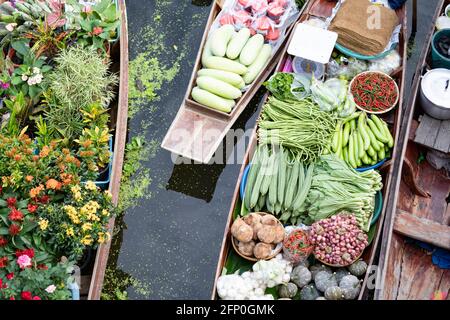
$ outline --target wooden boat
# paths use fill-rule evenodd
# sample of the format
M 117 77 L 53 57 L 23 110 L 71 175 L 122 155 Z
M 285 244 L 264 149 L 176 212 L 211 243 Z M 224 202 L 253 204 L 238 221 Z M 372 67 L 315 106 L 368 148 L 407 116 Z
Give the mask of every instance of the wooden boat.
M 120 186 L 125 150 L 127 135 L 128 107 L 128 63 L 129 59 L 128 46 L 128 36 L 126 6 L 125 0 L 118 0 L 119 8 L 121 15 L 120 38 L 111 48 L 112 70 L 119 73 L 120 78 L 116 101 L 110 106 L 111 112 L 111 122 L 110 127 L 113 133 L 114 141 L 111 178 L 109 185 L 109 190 L 112 194 L 114 204 L 117 205 L 119 197 Z M 103 244 L 97 249 L 94 266 L 91 275 L 82 275 L 80 291 L 82 299 L 99 300 L 101 293 L 106 268 L 110 249 L 110 242 Z M 114 227 L 114 218 L 112 218 L 109 223 L 108 229 L 111 235 Z
M 375 299 L 409 299 L 419 300 L 430 299 L 436 293 L 448 294 L 450 287 L 450 270 L 441 269 L 433 264 L 431 252 L 421 248 L 415 240 L 421 241 L 437 248 L 450 249 L 450 208 L 449 204 L 450 179 L 443 169 L 435 170 L 426 159 L 418 165 L 419 154 L 432 150 L 441 149 L 438 144 L 450 145 L 450 136 L 443 131 L 439 134 L 441 126 L 449 125 L 450 121 L 441 121 L 427 116 L 422 109 L 419 99 L 421 76 L 429 67 L 432 36 L 435 31 L 434 22 L 441 13 L 446 5 L 450 4 L 449 0 L 442 0 L 438 4 L 431 27 L 426 37 L 425 42 L 415 74 L 411 94 L 404 116 L 396 158 L 393 167 L 395 171 L 395 176 L 391 185 L 391 197 L 388 204 L 381 248 L 379 265 L 381 274 L 378 280 L 379 286 L 375 291 Z
M 245 168 L 251 160 L 257 145 L 257 127 L 255 127 L 248 150 L 244 158 L 243 163 L 234 194 L 226 226 L 217 268 L 214 286 L 213 285 L 212 299 L 217 299 L 217 281 L 227 264 L 228 260 L 231 256 L 236 257 L 231 245 L 230 229 L 234 218 L 239 214 L 241 206 L 241 201 L 239 191 Z M 402 24 L 402 29 L 400 35 L 400 43 L 396 50 L 398 51 L 402 59 L 401 67 L 394 71 L 391 75 L 396 81 L 399 87 L 400 93 L 399 104 L 394 110 L 382 118 L 388 123 L 394 135 L 395 144 L 394 153 L 397 147 L 399 138 L 400 124 L 402 117 L 404 84 L 406 60 L 407 36 L 407 18 L 406 7 L 404 6 L 397 10 L 397 14 Z M 315 17 L 324 19 L 330 16 L 333 9 L 337 1 L 321 0 L 309 1 L 300 18 L 298 23 L 302 22 Z M 378 245 L 386 210 L 386 205 L 384 202 L 380 217 L 373 231 L 373 239 L 370 246 L 365 250 L 362 257 L 369 265 L 373 265 L 376 257 L 376 249 Z M 390 159 L 379 169 L 383 177 L 383 198 L 387 198 L 390 189 L 393 172 Z M 292 34 L 283 50 L 283 52 L 276 69 L 278 71 L 282 71 L 285 64 L 289 57 L 287 53 L 287 47 L 291 40 Z M 362 290 L 358 298 L 361 299 L 367 299 L 369 294 L 368 290 Z M 367 289 L 366 283 L 369 281 L 369 274 L 366 274 L 362 288 Z
M 206 25 L 205 30 L 189 84 L 183 101 L 178 112 L 161 145 L 165 149 L 171 152 L 201 163 L 208 163 L 221 143 L 226 134 L 238 118 L 255 94 L 264 80 L 272 73 L 280 56 L 281 48 L 274 55 L 263 70 L 251 85 L 249 89 L 237 100 L 236 105 L 229 114 L 214 110 L 201 105 L 191 99 L 191 91 L 195 84 L 196 74 L 201 67 L 201 56 L 210 28 L 220 11 L 225 0 L 214 1 Z M 292 24 L 286 31 L 286 39 L 292 29 Z

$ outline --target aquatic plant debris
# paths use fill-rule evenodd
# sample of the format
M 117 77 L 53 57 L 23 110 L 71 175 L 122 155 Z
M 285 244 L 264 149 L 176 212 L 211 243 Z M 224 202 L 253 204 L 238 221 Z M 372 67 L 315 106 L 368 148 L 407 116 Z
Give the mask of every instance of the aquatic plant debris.
M 173 18 L 169 11 L 173 1 L 156 1 L 151 25 L 144 26 L 137 32 L 130 32 L 130 49 L 141 48 L 137 54 L 129 63 L 129 111 L 130 131 L 131 135 L 137 134 L 137 137 L 132 138 L 126 149 L 123 174 L 120 190 L 118 212 L 107 269 L 105 275 L 102 299 L 109 300 L 122 300 L 128 298 L 127 290 L 131 290 L 142 298 L 148 297 L 151 289 L 129 274 L 122 271 L 118 262 L 122 239 L 122 231 L 124 227 L 123 217 L 126 211 L 139 204 L 144 199 L 149 199 L 152 195 L 148 190 L 153 180 L 149 168 L 144 164 L 149 160 L 154 157 L 161 142 L 154 138 L 147 142 L 145 138 L 154 136 L 151 127 L 153 123 L 151 115 L 158 110 L 158 106 L 153 103 L 161 101 L 167 93 L 163 88 L 171 83 L 180 71 L 180 63 L 185 57 L 190 45 L 189 37 L 183 39 L 182 44 L 170 45 L 165 43 L 171 30 L 167 26 L 167 19 Z M 138 115 L 145 112 L 145 120 L 138 120 Z M 194 25 L 200 16 L 194 15 L 192 19 Z M 180 13 L 186 4 L 178 6 Z M 134 131 L 139 127 L 139 132 Z

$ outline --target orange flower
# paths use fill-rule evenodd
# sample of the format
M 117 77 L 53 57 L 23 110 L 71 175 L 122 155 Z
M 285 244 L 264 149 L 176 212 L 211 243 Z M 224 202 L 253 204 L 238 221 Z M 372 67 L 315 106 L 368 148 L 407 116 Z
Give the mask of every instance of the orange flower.
M 60 177 L 63 183 L 63 185 L 68 185 L 72 182 L 73 176 L 71 174 L 63 173 L 60 176 Z
M 16 161 L 20 161 L 22 158 L 22 156 L 18 154 L 14 156 L 14 160 Z
M 34 179 L 33 176 L 29 175 L 25 177 L 25 180 L 28 182 L 30 182 Z
M 43 185 L 39 185 L 39 186 L 32 189 L 31 189 L 29 193 L 31 198 L 35 198 L 38 197 L 41 192 L 44 188 L 44 186 Z
M 62 148 L 62 152 L 65 156 L 66 155 L 70 154 L 70 150 L 66 148 L 64 148 L 63 150 Z
M 92 145 L 92 141 L 90 140 L 85 140 L 87 141 L 83 141 L 81 144 L 82 147 L 87 148 Z
M 48 146 L 44 146 L 40 152 L 39 155 L 40 157 L 44 157 L 48 156 L 50 152 L 50 148 Z
M 34 162 L 37 162 L 38 161 L 40 157 L 38 155 L 34 155 L 32 159 L 33 159 Z
M 46 188 L 49 189 L 57 190 L 61 189 L 61 183 L 54 179 L 49 179 L 46 183 Z

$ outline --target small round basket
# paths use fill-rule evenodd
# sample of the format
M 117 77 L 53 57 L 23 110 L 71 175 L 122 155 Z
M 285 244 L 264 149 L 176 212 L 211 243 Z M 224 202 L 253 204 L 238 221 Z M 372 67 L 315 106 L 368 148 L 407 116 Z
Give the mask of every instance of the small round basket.
M 346 267 L 352 264 L 360 259 L 363 254 L 364 250 L 355 260 L 347 264 L 343 265 L 335 265 L 327 263 L 323 261 L 315 256 L 314 256 L 316 260 L 320 261 L 321 263 L 330 267 L 337 268 Z
M 272 259 L 279 254 L 282 250 L 283 246 L 283 242 L 279 243 L 275 247 L 272 251 L 271 255 L 264 259 L 258 259 L 253 256 L 247 256 L 242 254 L 238 249 L 238 242 L 240 242 L 231 235 L 231 242 L 234 249 L 237 254 L 243 258 L 247 260 L 256 262 L 260 260 L 268 260 Z M 268 213 L 260 212 L 255 212 L 258 214 L 262 216 L 266 215 Z M 281 222 L 277 219 L 279 225 L 283 226 Z
M 395 102 L 389 107 L 383 110 L 377 111 L 370 110 L 367 108 L 361 106 L 359 106 L 355 99 L 355 104 L 358 109 L 362 111 L 364 111 L 370 114 L 382 114 L 392 111 L 398 103 L 400 96 L 400 92 L 398 86 L 396 82 L 392 77 L 385 73 L 377 71 L 365 71 L 355 76 L 351 81 L 349 85 L 348 91 L 350 95 L 354 97 L 352 91 L 353 85 L 357 79 L 363 76 L 370 74 L 378 74 L 387 78 L 394 84 L 395 89 L 397 96 Z

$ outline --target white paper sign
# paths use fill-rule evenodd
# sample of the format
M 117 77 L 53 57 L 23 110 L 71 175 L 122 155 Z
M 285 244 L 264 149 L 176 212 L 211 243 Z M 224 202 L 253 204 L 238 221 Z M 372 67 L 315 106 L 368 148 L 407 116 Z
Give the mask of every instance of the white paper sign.
M 288 48 L 288 53 L 291 55 L 296 56 L 323 64 L 327 64 L 329 61 L 338 37 L 337 33 L 303 23 L 299 23 L 296 27 L 294 34 Z

